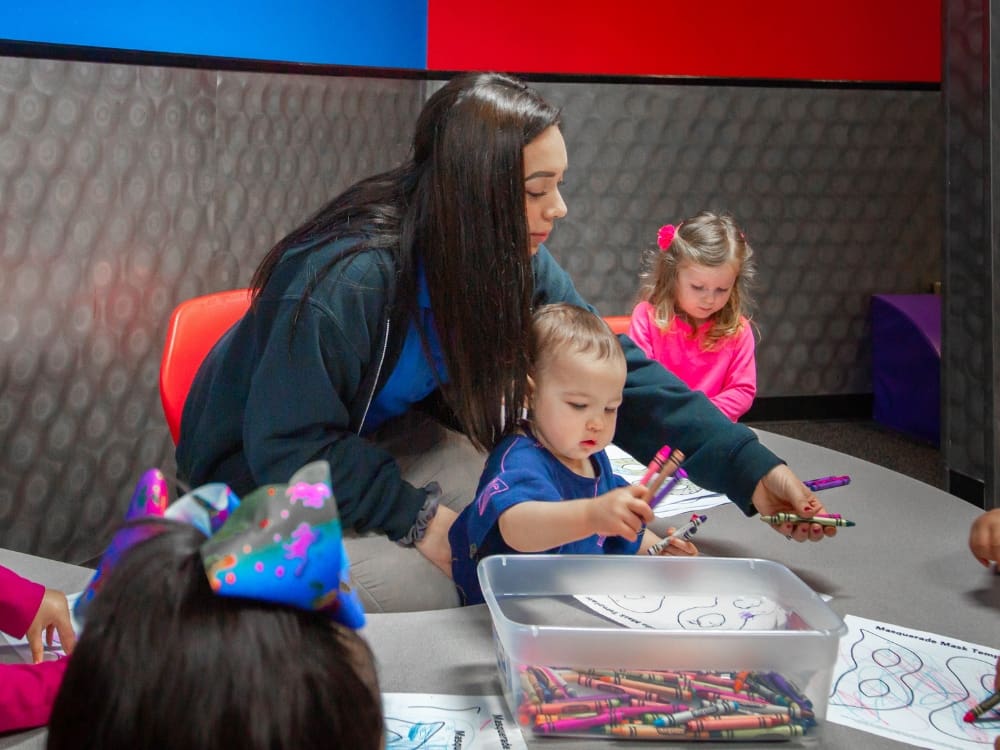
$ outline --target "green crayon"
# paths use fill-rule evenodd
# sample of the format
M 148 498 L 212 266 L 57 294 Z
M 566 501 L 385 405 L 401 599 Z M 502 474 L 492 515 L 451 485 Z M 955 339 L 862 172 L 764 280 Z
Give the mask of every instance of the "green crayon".
M 772 515 L 760 515 L 761 520 L 772 525 L 779 525 L 786 522 L 795 523 L 810 523 L 822 526 L 835 527 L 852 527 L 856 525 L 855 522 L 842 518 L 822 517 L 814 517 L 810 518 L 797 515 L 793 513 L 780 512 Z

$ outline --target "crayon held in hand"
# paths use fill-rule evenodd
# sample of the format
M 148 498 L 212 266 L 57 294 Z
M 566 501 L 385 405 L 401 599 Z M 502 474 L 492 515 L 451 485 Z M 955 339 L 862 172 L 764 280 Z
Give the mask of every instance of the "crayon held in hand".
M 647 554 L 652 555 L 657 555 L 670 544 L 671 540 L 679 538 L 688 541 L 695 535 L 699 526 L 707 520 L 707 516 L 702 514 L 692 514 L 691 518 L 687 524 L 680 528 L 675 530 L 672 534 L 653 545 L 647 550 Z
M 648 466 L 647 469 L 640 482 L 644 486 L 661 470 L 665 462 L 669 456 L 671 450 L 669 445 L 664 445 L 656 454 Z
M 852 527 L 856 525 L 853 521 L 841 518 L 836 518 L 825 516 L 804 517 L 793 513 L 780 512 L 772 515 L 760 515 L 761 520 L 772 525 L 779 525 L 786 522 L 797 523 L 809 523 L 832 527 Z

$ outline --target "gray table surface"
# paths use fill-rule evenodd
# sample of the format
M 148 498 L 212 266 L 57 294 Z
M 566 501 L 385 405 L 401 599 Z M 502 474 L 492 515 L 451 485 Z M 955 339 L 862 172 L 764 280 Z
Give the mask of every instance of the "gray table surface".
M 999 646 L 1000 578 L 980 565 L 967 550 L 969 525 L 982 512 L 969 503 L 921 482 L 851 456 L 758 429 L 762 442 L 786 460 L 800 478 L 847 474 L 853 479 L 849 485 L 820 493 L 827 508 L 857 522 L 854 528 L 842 529 L 836 538 L 816 544 L 795 544 L 729 504 L 706 511 L 710 518 L 696 538 L 702 554 L 772 559 L 787 566 L 815 590 L 833 596 L 830 606 L 841 615 L 850 614 L 936 633 L 992 647 Z M 382 689 L 387 692 L 496 694 L 500 692 L 488 609 L 483 605 L 463 609 L 370 615 L 364 632 L 376 652 Z M 65 591 L 79 591 L 89 578 L 90 570 L 0 549 L 0 562 L 24 575 Z M 820 741 L 823 748 L 899 748 L 907 745 L 827 721 Z M 635 746 L 634 742 L 606 739 L 536 739 L 526 736 L 528 747 L 597 748 Z M 44 729 L 0 737 L 0 748 L 44 748 Z M 743 747 L 775 748 L 774 743 L 739 743 Z

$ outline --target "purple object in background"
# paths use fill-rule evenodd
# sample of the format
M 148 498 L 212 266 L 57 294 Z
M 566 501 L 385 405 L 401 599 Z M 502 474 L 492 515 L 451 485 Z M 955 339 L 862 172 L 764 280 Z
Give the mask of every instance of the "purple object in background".
M 911 294 L 907 295 L 873 295 L 871 303 L 873 417 L 881 424 L 937 446 L 940 442 L 941 299 L 937 294 Z

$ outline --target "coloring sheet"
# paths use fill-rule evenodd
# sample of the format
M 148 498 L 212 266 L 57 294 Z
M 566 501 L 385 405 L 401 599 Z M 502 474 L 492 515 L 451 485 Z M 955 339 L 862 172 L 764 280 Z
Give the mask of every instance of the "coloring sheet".
M 576 599 L 594 611 L 626 627 L 673 630 L 765 630 L 786 629 L 788 613 L 776 602 L 762 596 L 673 595 L 669 596 L 651 595 L 576 595 Z
M 847 615 L 848 634 L 840 640 L 838 659 L 832 683 L 827 720 L 923 748 L 969 749 L 991 747 L 1000 731 L 1000 713 L 991 712 L 975 723 L 965 723 L 963 718 L 967 711 L 992 694 L 998 650 L 926 632 Z
M 498 696 L 472 696 L 408 693 L 383 693 L 382 698 L 386 729 L 386 750 L 499 750 L 503 749 L 520 750 L 526 747 L 518 725 L 512 718 L 502 698 Z
M 727 496 L 701 488 L 687 479 L 682 479 L 666 498 L 661 501 L 654 510 L 654 515 L 662 519 L 679 515 L 690 515 L 691 513 L 720 505 L 729 501 Z M 640 481 L 647 468 L 633 457 L 613 444 L 608 444 L 606 451 L 614 472 L 625 479 L 634 484 Z

